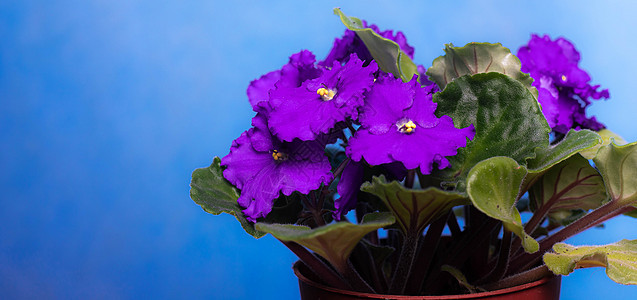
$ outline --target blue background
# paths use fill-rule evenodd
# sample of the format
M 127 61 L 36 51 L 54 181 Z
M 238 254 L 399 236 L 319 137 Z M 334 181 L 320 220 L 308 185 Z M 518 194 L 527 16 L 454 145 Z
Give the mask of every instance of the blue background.
M 298 286 L 290 267 L 296 257 L 270 236 L 257 240 L 244 233 L 231 215 L 210 216 L 188 198 L 191 170 L 209 165 L 215 155 L 226 155 L 232 140 L 249 127 L 252 113 L 245 92 L 248 82 L 286 63 L 289 55 L 307 48 L 322 59 L 345 28 L 331 10 L 339 5 L 349 15 L 358 16 L 387 29 L 402 30 L 416 50 L 415 61 L 428 67 L 446 43 L 463 44 L 473 41 L 501 42 L 515 52 L 535 33 L 563 36 L 573 41 L 582 54 L 581 67 L 590 72 L 594 82 L 610 89 L 611 100 L 595 103 L 589 111 L 630 142 L 637 140 L 634 114 L 637 108 L 634 93 L 635 50 L 637 46 L 635 7 L 630 1 L 608 3 L 572 1 L 447 1 L 410 2 L 386 1 L 326 1 L 321 3 L 221 1 L 0 1 L 0 298 L 130 298 L 297 299 Z M 606 277 L 602 268 L 579 270 L 563 279 L 563 299 L 624 298 L 636 295 L 637 287 L 618 285 Z M 569 241 L 576 244 L 607 244 L 624 238 L 637 239 L 634 220 L 622 216 L 607 223 L 605 230 L 593 229 Z

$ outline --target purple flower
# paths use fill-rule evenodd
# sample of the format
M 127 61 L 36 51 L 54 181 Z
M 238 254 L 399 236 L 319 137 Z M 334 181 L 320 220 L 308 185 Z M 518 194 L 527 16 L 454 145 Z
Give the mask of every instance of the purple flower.
M 473 126 L 461 129 L 455 128 L 452 120 L 448 115 L 437 118 L 434 114 L 437 105 L 432 100 L 433 86 L 421 88 L 415 77 L 408 83 L 403 83 L 400 79 L 396 79 L 391 76 L 380 77 L 367 96 L 365 105 L 359 119 L 362 126 L 350 140 L 346 152 L 354 161 L 360 161 L 363 157 L 370 165 L 377 165 L 385 163 L 400 162 L 408 169 L 414 169 L 420 167 L 420 171 L 424 174 L 429 174 L 435 163 L 440 170 L 450 165 L 445 156 L 457 155 L 457 148 L 466 146 L 467 138 L 472 139 L 475 133 Z
M 355 208 L 357 201 L 357 195 L 360 190 L 360 187 L 363 182 L 364 168 L 364 163 L 350 160 L 347 164 L 342 173 L 337 186 L 337 191 L 340 197 L 333 202 L 336 209 L 333 216 L 336 220 L 340 220 L 342 215 Z
M 309 50 L 303 50 L 298 53 L 292 55 L 289 59 L 288 64 L 284 65 L 282 69 L 270 72 L 264 75 L 258 79 L 251 82 L 247 90 L 248 98 L 254 110 L 258 113 L 260 109 L 266 108 L 266 106 L 258 106 L 258 104 L 269 99 L 269 91 L 275 88 L 275 84 L 281 87 L 298 87 L 304 81 L 318 77 L 321 71 L 315 67 L 315 57 Z
M 339 195 L 339 198 L 334 200 L 334 205 L 336 210 L 333 214 L 334 219 L 340 221 L 342 215 L 355 208 L 357 203 L 357 196 L 363 182 L 371 179 L 371 175 L 368 174 L 369 178 L 364 176 L 365 165 L 366 163 L 362 161 L 359 162 L 350 160 L 347 164 L 342 173 L 337 186 L 337 191 Z M 382 165 L 383 172 L 389 180 L 401 180 L 405 178 L 407 171 L 401 163 L 396 162 Z
M 356 34 L 353 30 L 346 29 L 345 33 L 340 39 L 336 38 L 333 46 L 329 54 L 323 61 L 319 62 L 319 65 L 329 67 L 336 61 L 343 63 L 348 61 L 352 53 L 355 53 L 362 60 L 367 63 L 373 59 L 369 51 L 361 39 Z M 363 21 L 363 27 L 370 28 L 383 37 L 391 40 L 397 43 L 403 52 L 413 59 L 414 52 L 414 48 L 408 44 L 406 38 L 402 32 L 398 32 L 394 35 L 393 30 L 380 31 L 380 29 L 374 24 L 367 26 L 365 21 Z
M 323 184 L 327 184 L 332 180 L 331 166 L 324 152 L 325 144 L 314 141 L 305 141 L 295 140 L 291 142 L 283 142 L 272 136 L 268 129 L 267 122 L 263 114 L 259 113 L 252 120 L 254 127 L 243 133 L 233 143 L 229 154 L 221 159 L 221 165 L 227 167 L 222 174 L 226 179 L 242 191 L 238 201 L 241 206 L 247 208 L 243 211 L 249 221 L 255 222 L 259 218 L 264 217 L 272 210 L 273 202 L 282 193 L 289 196 L 295 191 L 306 194 L 313 190 L 317 189 Z
M 371 87 L 374 81 L 373 73 L 377 71 L 377 66 L 375 62 L 371 62 L 367 67 L 363 67 L 363 62 L 357 58 L 355 53 L 343 67 L 336 61 L 331 69 L 323 69 L 319 77 L 303 82 L 300 87 L 289 87 L 277 85 L 276 89 L 270 91 L 270 103 L 272 107 L 268 120 L 271 131 L 281 140 L 290 141 L 297 138 L 304 140 L 314 140 L 321 134 L 328 133 L 337 123 L 356 116 L 359 108 L 364 104 L 363 93 Z
M 530 73 L 531 77 L 535 79 L 533 85 L 537 88 L 539 93 L 538 100 L 542 106 L 542 110 L 550 126 L 557 132 L 566 133 L 570 128 L 580 129 L 584 128 L 596 130 L 601 130 L 605 126 L 592 117 L 588 118 L 585 111 L 586 107 L 591 104 L 590 99 L 609 98 L 608 89 L 598 91 L 599 85 L 593 86 L 589 84 L 591 78 L 586 72 L 578 67 L 580 55 L 572 43 L 565 39 L 559 38 L 553 41 L 546 35 L 542 37 L 533 34 L 529 44 L 518 49 L 518 56 L 522 63 L 522 71 Z

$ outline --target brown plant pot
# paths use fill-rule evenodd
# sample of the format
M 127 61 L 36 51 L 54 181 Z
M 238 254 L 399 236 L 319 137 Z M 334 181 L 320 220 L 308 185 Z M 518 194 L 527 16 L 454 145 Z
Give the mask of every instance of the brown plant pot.
M 294 273 L 298 277 L 301 299 L 305 300 L 332 299 L 338 300 L 365 299 L 398 299 L 402 300 L 411 299 L 419 299 L 423 300 L 430 299 L 494 299 L 503 300 L 507 299 L 516 300 L 520 299 L 529 300 L 546 300 L 559 299 L 561 283 L 561 276 L 556 276 L 544 278 L 537 281 L 509 288 L 493 291 L 470 294 L 435 296 L 414 296 L 373 294 L 342 290 L 326 286 L 307 277 L 313 277 L 307 267 L 302 262 L 298 261 L 293 266 Z

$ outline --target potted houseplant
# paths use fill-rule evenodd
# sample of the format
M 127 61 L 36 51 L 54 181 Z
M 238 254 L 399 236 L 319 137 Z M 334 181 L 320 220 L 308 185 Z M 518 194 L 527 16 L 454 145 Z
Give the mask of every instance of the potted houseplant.
M 324 291 L 357 297 L 376 295 L 438 295 L 496 293 L 521 287 L 548 286 L 559 288 L 559 276 L 583 267 L 604 266 L 610 278 L 622 284 L 637 284 L 637 241 L 623 240 L 611 245 L 576 247 L 562 243 L 565 239 L 622 214 L 633 215 L 637 199 L 637 143 L 627 144 L 585 111 L 591 99 L 609 98 L 608 92 L 590 84 L 590 76 L 578 66 L 579 54 L 568 40 L 535 36 L 517 52 L 517 57 L 500 44 L 470 43 L 463 47 L 445 46 L 445 54 L 435 59 L 427 69 L 412 62 L 413 50 L 401 32 L 384 31 L 334 9 L 347 29 L 325 59 L 318 61 L 307 49 L 291 56 L 288 64 L 250 83 L 247 94 L 255 114 L 251 127 L 232 143 L 229 154 L 221 158 L 215 157 L 211 166 L 193 171 L 190 197 L 211 214 L 232 213 L 248 233 L 257 238 L 270 232 L 299 257 L 294 270 L 299 277 L 303 297 Z M 523 221 L 520 212 L 530 212 Z

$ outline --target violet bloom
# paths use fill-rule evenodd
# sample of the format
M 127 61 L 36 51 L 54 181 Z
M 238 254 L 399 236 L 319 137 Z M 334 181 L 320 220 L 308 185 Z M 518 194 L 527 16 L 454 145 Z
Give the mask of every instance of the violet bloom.
M 364 178 L 365 162 L 359 161 L 361 162 L 350 160 L 344 168 L 337 186 L 338 198 L 334 200 L 334 205 L 336 209 L 333 214 L 334 219 L 340 221 L 342 215 L 355 208 L 357 203 L 357 196 L 363 182 L 372 179 L 370 178 Z M 401 163 L 396 162 L 382 165 L 383 172 L 389 180 L 401 180 L 405 178 L 407 171 Z
M 336 61 L 343 63 L 348 61 L 352 53 L 355 53 L 362 60 L 368 64 L 373 59 L 369 51 L 363 42 L 354 31 L 347 29 L 340 39 L 336 38 L 333 46 L 329 54 L 323 61 L 319 62 L 319 65 L 329 67 Z M 403 52 L 413 59 L 414 52 L 414 48 L 408 44 L 406 38 L 402 32 L 398 32 L 394 35 L 393 30 L 380 31 L 380 29 L 374 24 L 367 26 L 365 21 L 362 21 L 365 28 L 370 28 L 383 37 L 391 40 L 397 43 Z
M 400 162 L 408 169 L 414 169 L 419 167 L 422 174 L 429 174 L 435 164 L 441 170 L 450 164 L 445 157 L 457 154 L 457 148 L 466 146 L 467 138 L 472 139 L 475 133 L 473 125 L 462 129 L 455 128 L 452 119 L 448 116 L 436 117 L 434 113 L 437 105 L 432 101 L 432 86 L 421 88 L 415 77 L 407 84 L 391 76 L 386 76 L 378 79 L 372 90 L 368 93 L 365 105 L 359 119 L 362 126 L 350 140 L 346 152 L 354 161 L 360 161 L 363 157 L 370 165 L 377 165 L 385 163 Z
M 522 64 L 522 71 L 530 73 L 531 77 L 535 79 L 533 85 L 537 88 L 539 93 L 538 100 L 542 106 L 542 110 L 550 126 L 557 132 L 566 133 L 570 128 L 599 130 L 605 127 L 593 117 L 586 117 L 586 107 L 591 104 L 590 99 L 609 98 L 608 89 L 598 91 L 599 85 L 593 86 L 589 84 L 591 78 L 586 72 L 578 67 L 580 55 L 572 43 L 563 38 L 559 38 L 553 41 L 546 35 L 542 37 L 533 34 L 528 44 L 518 49 L 518 56 Z
M 309 50 L 303 50 L 290 56 L 288 64 L 284 65 L 282 69 L 270 72 L 251 82 L 247 90 L 248 99 L 253 108 L 256 112 L 268 106 L 258 106 L 258 104 L 269 99 L 269 91 L 275 88 L 275 84 L 281 87 L 298 87 L 304 81 L 318 77 L 322 72 L 315 67 L 315 57 Z
M 362 61 L 353 54 L 346 64 L 342 66 L 335 61 L 331 69 L 323 69 L 319 77 L 303 82 L 300 87 L 285 87 L 278 84 L 276 88 L 270 92 L 270 103 L 272 108 L 267 119 L 271 130 L 280 140 L 291 141 L 296 138 L 303 140 L 315 140 L 319 135 L 328 133 L 337 123 L 352 117 L 356 118 L 359 109 L 364 103 L 363 95 L 374 83 L 374 72 L 378 71 L 375 61 L 364 67 Z
M 332 178 L 331 166 L 324 152 L 325 144 L 313 141 L 305 141 L 295 140 L 291 142 L 283 142 L 272 136 L 268 129 L 267 122 L 263 114 L 259 113 L 253 119 L 253 128 L 245 132 L 237 139 L 233 143 L 229 154 L 222 158 L 221 165 L 226 167 L 223 174 L 226 179 L 242 191 L 238 201 L 239 205 L 247 209 L 243 211 L 249 221 L 254 222 L 259 218 L 264 217 L 272 210 L 273 202 L 281 193 L 289 196 L 295 191 L 306 194 L 313 190 L 317 189 L 323 184 L 329 184 Z

